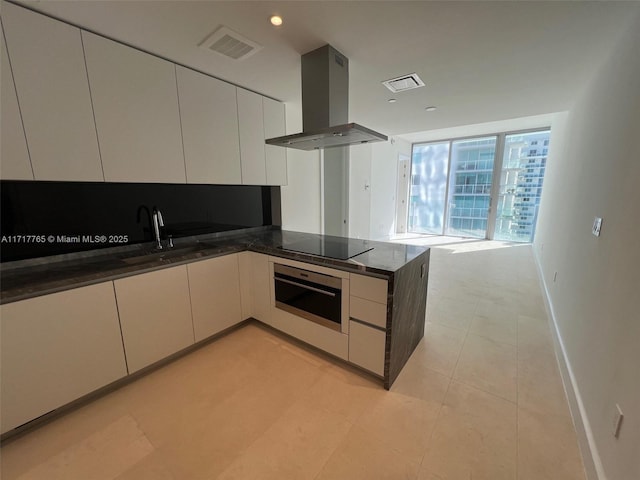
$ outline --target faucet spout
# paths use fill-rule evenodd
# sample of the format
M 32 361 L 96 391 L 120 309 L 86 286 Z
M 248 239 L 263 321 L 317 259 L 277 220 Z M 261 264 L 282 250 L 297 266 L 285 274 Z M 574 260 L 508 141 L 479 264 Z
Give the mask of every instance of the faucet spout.
M 163 217 L 159 209 L 154 206 L 153 211 L 153 226 L 156 244 L 156 249 L 163 249 L 162 241 L 161 238 L 160 227 L 164 227 L 164 222 Z
M 147 217 L 148 223 L 148 228 L 143 228 L 143 236 L 146 241 L 146 232 L 148 232 L 150 237 L 154 236 L 153 235 L 153 225 L 152 216 L 150 211 L 148 207 L 144 205 L 139 205 L 137 212 L 137 223 L 140 224 L 141 222 L 141 215 L 143 211 L 145 212 Z

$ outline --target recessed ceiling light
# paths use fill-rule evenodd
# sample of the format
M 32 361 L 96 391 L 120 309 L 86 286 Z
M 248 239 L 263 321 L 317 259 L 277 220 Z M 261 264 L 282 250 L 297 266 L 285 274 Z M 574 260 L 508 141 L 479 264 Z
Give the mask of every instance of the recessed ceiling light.
M 278 26 L 282 25 L 283 21 L 281 17 L 277 15 L 274 15 L 270 17 L 270 21 L 272 25 L 277 26 Z
M 437 108 L 436 106 L 429 106 L 424 109 L 428 112 L 432 112 L 438 109 Z
M 397 100 L 394 98 L 392 98 L 387 101 L 390 103 L 395 103 Z

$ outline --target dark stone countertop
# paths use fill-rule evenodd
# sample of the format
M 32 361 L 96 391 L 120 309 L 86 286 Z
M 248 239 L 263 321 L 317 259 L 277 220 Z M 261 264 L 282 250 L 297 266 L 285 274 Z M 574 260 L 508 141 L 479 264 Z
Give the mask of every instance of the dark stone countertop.
M 7 303 L 170 267 L 195 261 L 247 250 L 362 274 L 386 278 L 429 249 L 425 247 L 384 242 L 364 241 L 371 250 L 347 260 L 341 260 L 284 250 L 278 247 L 299 241 L 332 237 L 315 234 L 279 230 L 271 227 L 259 227 L 244 230 L 176 239 L 174 248 L 158 251 L 150 244 L 140 244 L 4 263 L 0 267 L 0 304 Z

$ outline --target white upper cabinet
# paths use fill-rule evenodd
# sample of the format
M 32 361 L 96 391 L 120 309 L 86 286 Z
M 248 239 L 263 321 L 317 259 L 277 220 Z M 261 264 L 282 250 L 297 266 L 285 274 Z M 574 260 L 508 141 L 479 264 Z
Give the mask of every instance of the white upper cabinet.
M 1 96 L 0 100 L 1 114 L 0 112 L 2 126 L 1 131 L 0 146 L 1 150 L 0 157 L 0 179 L 33 180 L 33 173 L 28 152 L 13 79 L 11 71 L 2 29 L 0 27 L 1 53 Z
M 98 135 L 102 156 L 105 180 L 113 182 L 139 182 L 186 183 L 186 178 L 180 124 L 175 67 L 172 63 L 99 36 L 83 31 L 82 35 L 92 96 Z
M 236 87 L 211 77 L 177 65 L 176 69 L 177 75 L 179 102 L 183 136 L 187 183 L 216 184 L 241 184 L 240 150 L 238 126 L 238 114 L 236 100 Z
M 242 183 L 246 185 L 266 185 L 265 146 L 263 110 L 262 96 L 246 90 L 239 88 L 237 90 L 237 99 L 239 126 L 242 179 Z
M 7 41 L 7 46 L 33 170 L 36 180 L 104 181 L 94 121 L 80 29 L 54 20 L 9 3 L 2 2 L 2 19 Z M 3 93 L 3 145 L 5 111 Z M 3 92 L 5 81 L 3 72 Z
M 285 111 L 284 104 L 238 87 L 237 95 L 242 175 L 242 183 L 252 185 L 287 185 L 287 169 L 286 148 L 265 145 L 265 139 L 285 135 Z
M 265 139 L 285 134 L 285 107 L 281 103 L 78 28 L 3 1 L 2 20 L 5 30 L 7 52 L 2 47 L 2 153 L 0 178 L 66 181 L 270 185 L 287 185 L 287 153 L 285 148 L 265 145 Z
M 265 145 L 266 169 L 266 185 L 287 185 L 287 159 L 286 155 L 287 149 L 282 147 L 270 145 Z M 286 134 L 285 118 L 285 105 L 269 98 L 263 96 L 263 108 L 264 130 L 265 139 L 282 136 Z

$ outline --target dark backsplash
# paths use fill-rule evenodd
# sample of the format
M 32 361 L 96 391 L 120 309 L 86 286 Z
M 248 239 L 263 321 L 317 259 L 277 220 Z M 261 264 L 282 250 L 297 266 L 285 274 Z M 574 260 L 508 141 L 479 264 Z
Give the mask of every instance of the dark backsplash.
M 76 182 L 1 181 L 1 231 L 0 256 L 2 262 L 152 241 L 153 235 L 149 219 L 154 206 L 161 210 L 165 223 L 165 234 L 177 237 L 232 230 L 258 226 L 280 224 L 279 187 L 211 185 L 155 184 Z

